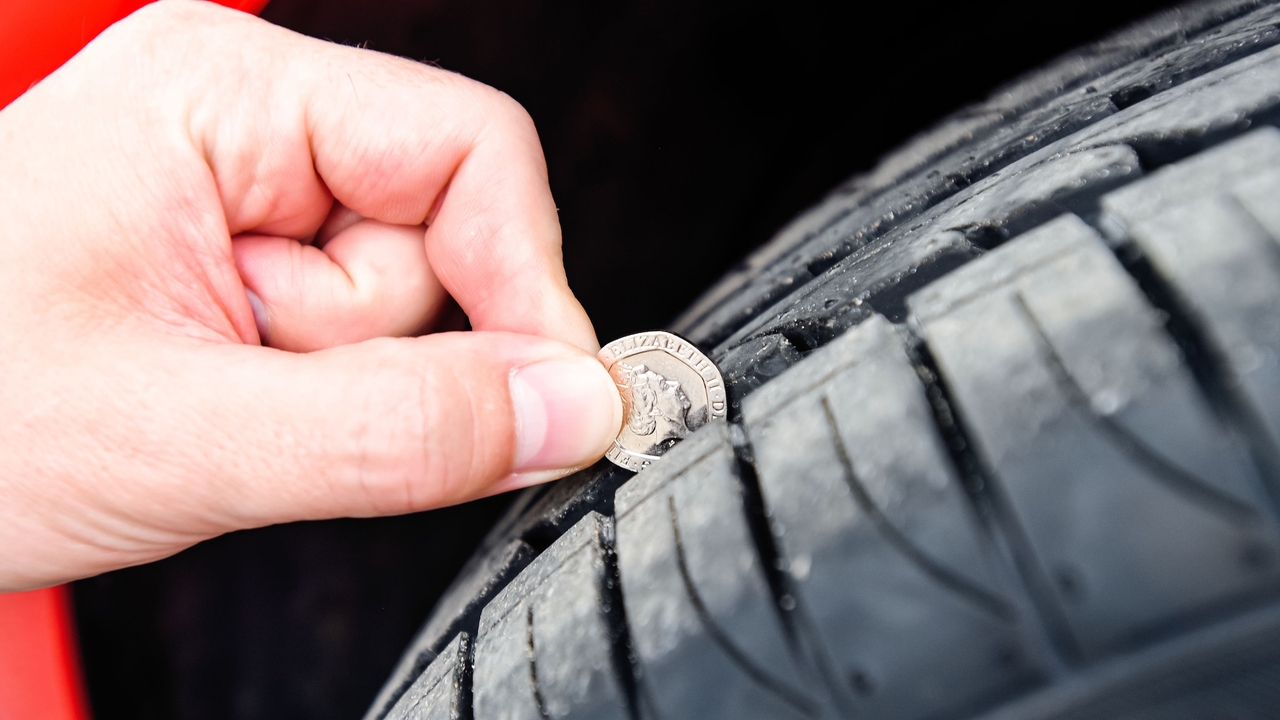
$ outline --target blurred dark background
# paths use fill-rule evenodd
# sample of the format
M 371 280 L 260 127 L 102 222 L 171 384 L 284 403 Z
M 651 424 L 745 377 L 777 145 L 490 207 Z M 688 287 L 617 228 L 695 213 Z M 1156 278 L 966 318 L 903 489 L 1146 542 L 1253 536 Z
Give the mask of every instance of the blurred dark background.
M 1154 0 L 1082 0 L 1072 3 L 838 3 L 803 0 L 757 5 L 709 0 L 271 0 L 264 17 L 305 34 L 436 63 L 506 91 L 527 107 L 541 132 L 563 229 L 567 275 L 604 339 L 661 326 L 728 268 L 831 187 L 952 110 L 1068 50 L 1168 4 Z M 92 705 L 98 720 L 358 718 L 437 597 L 507 502 L 501 497 L 454 508 L 398 518 L 298 524 L 234 534 L 204 544 L 168 560 L 76 583 L 75 600 Z M 638 258 L 663 261 L 662 293 L 628 291 L 628 266 Z

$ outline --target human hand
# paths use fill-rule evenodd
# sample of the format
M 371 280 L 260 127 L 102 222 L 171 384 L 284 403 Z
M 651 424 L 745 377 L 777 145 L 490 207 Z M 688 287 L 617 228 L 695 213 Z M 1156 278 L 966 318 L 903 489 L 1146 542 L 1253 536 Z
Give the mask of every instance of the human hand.
M 214 5 L 176 0 L 151 5 L 105 32 L 69 63 L 0 112 L 0 390 L 0 591 L 37 587 L 160 558 L 222 532 L 292 520 L 402 513 L 436 507 L 559 477 L 602 456 L 621 424 L 621 400 L 594 353 L 592 325 L 567 286 L 561 262 L 559 228 L 536 131 L 526 113 L 507 96 L 454 74 L 376 53 L 312 40 Z M 448 293 L 467 313 L 476 331 L 408 337 L 431 329 Z

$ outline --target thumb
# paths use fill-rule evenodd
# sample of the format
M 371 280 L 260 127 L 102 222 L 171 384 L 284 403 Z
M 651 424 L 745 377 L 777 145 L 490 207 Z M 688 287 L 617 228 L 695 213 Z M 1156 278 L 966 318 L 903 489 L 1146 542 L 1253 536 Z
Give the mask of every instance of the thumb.
M 494 332 L 468 332 L 399 339 L 383 338 L 306 354 L 295 354 L 264 347 L 178 340 L 166 333 L 162 343 L 134 333 L 126 341 L 67 346 L 57 373 L 40 374 L 18 366 L 19 381 L 3 388 L 28 390 L 25 412 L 7 426 L 5 472 L 0 475 L 0 506 L 17 508 L 0 527 L 6 563 L 0 566 L 0 591 L 37 587 L 166 557 L 194 543 L 226 532 L 296 520 L 396 514 L 438 507 L 562 476 L 603 456 L 622 423 L 621 398 L 603 365 L 580 348 L 540 337 Z
M 219 473 L 218 489 L 206 500 L 223 506 L 233 526 L 253 526 L 298 519 L 404 513 L 442 506 L 559 477 L 600 459 L 622 425 L 621 399 L 607 371 L 591 354 L 557 341 L 507 333 L 440 333 L 422 338 L 380 339 L 301 355 L 260 348 L 228 346 L 222 349 L 237 354 L 235 362 L 219 362 L 217 390 L 206 401 L 232 415 L 216 425 L 229 435 L 221 440 L 236 451 L 219 454 L 234 460 Z

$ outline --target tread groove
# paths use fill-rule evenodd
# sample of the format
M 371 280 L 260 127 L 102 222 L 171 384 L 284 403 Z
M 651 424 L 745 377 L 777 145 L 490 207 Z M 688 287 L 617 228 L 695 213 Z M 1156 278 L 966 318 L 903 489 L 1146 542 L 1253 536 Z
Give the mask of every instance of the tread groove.
M 458 673 L 458 684 L 457 713 L 452 720 L 475 720 L 474 690 L 471 685 L 475 678 L 476 662 L 476 639 L 474 634 L 462 638 L 462 666 Z
M 932 420 L 965 492 L 971 510 L 1013 582 L 1007 598 L 936 561 L 884 515 L 855 471 L 850 448 L 845 446 L 830 397 L 819 396 L 845 482 L 878 535 L 907 562 L 971 606 L 1004 622 L 1026 625 L 1054 686 L 1086 667 L 1085 655 L 1048 571 L 1012 501 L 1012 475 L 1000 477 L 961 417 L 970 407 L 957 403 L 916 319 L 907 314 L 905 308 L 890 317 L 908 343 L 907 354 L 925 390 Z M 1072 413 L 1082 413 L 1112 447 L 1154 476 L 1152 480 L 1204 510 L 1235 522 L 1266 522 L 1269 511 L 1280 518 L 1280 447 L 1213 338 L 1212 327 L 1175 283 L 1162 277 L 1123 226 L 1110 226 L 1097 196 L 1084 207 L 1066 207 L 1100 232 L 1151 305 L 1166 316 L 1165 331 L 1181 350 L 1199 391 L 1226 430 L 1237 434 L 1250 455 L 1270 501 L 1266 511 L 1206 482 L 1213 474 L 1188 472 L 1111 415 L 1098 411 L 1066 362 L 1066 345 L 1056 347 L 1020 292 L 1011 296 L 1040 347 L 1036 357 L 1045 364 Z M 924 214 L 953 195 L 1054 140 L 1072 134 L 1121 109 L 1141 103 L 1211 71 L 1276 44 L 1273 38 L 1260 45 L 1240 44 L 1238 49 L 1186 72 L 1103 89 L 1113 108 L 1105 114 L 1054 127 L 1037 141 L 1000 140 L 1005 147 L 976 164 L 955 162 L 948 183 L 922 188 L 918 204 L 899 207 L 879 200 L 896 193 L 945 159 L 971 151 L 961 142 L 921 159 L 883 186 L 866 192 L 856 207 L 884 210 L 856 228 L 837 228 L 856 206 L 845 208 L 758 269 L 737 290 L 748 290 L 761 279 L 780 284 L 752 297 L 741 316 L 704 331 L 699 347 L 720 343 L 783 299 L 798 297 L 827 270 Z M 848 683 L 834 673 L 826 641 L 809 614 L 787 562 L 786 538 L 773 532 L 751 446 L 739 413 L 742 397 L 774 378 L 769 376 L 749 386 L 730 404 L 729 421 L 735 468 L 753 548 L 791 656 L 799 670 L 799 680 L 779 679 L 747 653 L 716 622 L 693 581 L 674 498 L 667 497 L 676 563 L 686 595 L 709 644 L 714 644 L 750 681 L 808 717 L 826 716 L 831 699 L 849 716 Z M 616 552 L 607 547 L 598 608 L 609 631 L 612 672 L 621 687 L 629 720 L 659 720 L 643 664 L 632 646 Z M 1278 107 L 1272 105 L 1203 135 L 1161 132 L 1128 140 L 1146 174 L 1196 155 L 1259 124 L 1280 121 Z M 1199 20 L 1142 51 L 1143 62 L 1166 62 L 1163 49 L 1188 46 L 1229 20 L 1249 14 L 1264 3 L 1249 2 Z M 1194 616 L 1183 616 L 1140 629 L 1134 637 L 1161 637 L 1232 616 L 1276 590 L 1270 588 Z M 816 339 L 797 323 L 753 335 L 728 348 L 725 353 L 769 335 L 778 335 L 805 357 L 846 332 Z M 1002 246 L 1053 218 L 1010 232 L 1003 226 L 977 224 L 963 227 L 969 240 L 984 250 Z M 561 519 L 523 527 L 520 535 L 539 554 L 563 534 L 565 523 Z M 1008 111 L 1014 117 L 1052 106 L 1067 90 L 1102 79 L 1103 74 L 1081 77 Z M 551 720 L 538 679 L 532 606 L 527 615 L 528 668 L 539 716 Z M 469 720 L 474 645 L 466 648 L 460 679 L 461 717 Z M 735 302 L 737 291 L 726 293 L 681 323 L 695 328 Z M 381 720 L 425 667 L 425 654 L 415 659 L 411 676 L 379 714 Z M 615 483 L 588 507 L 610 514 Z M 807 247 L 807 265 L 793 262 L 813 239 L 828 232 L 820 252 Z M 991 123 L 970 137 L 969 146 L 996 132 L 1002 123 Z M 1265 262 L 1280 267 L 1280 243 L 1270 243 Z M 796 264 L 790 276 L 772 272 L 789 262 Z M 659 508 L 651 531 L 663 523 Z M 543 626 L 544 675 L 547 636 Z M 538 497 L 551 497 L 549 484 Z
M 928 577 L 977 608 L 981 611 L 1007 623 L 1015 619 L 1013 608 L 1003 599 L 976 585 L 939 564 L 918 548 L 884 517 L 857 476 L 839 431 L 839 426 L 828 397 L 824 394 L 820 400 L 831 434 L 833 447 L 841 465 L 844 477 L 860 508 L 868 516 L 879 535 L 902 556 Z
M 1073 406 L 1084 409 L 1091 421 L 1113 445 L 1141 465 L 1151 471 L 1153 476 L 1169 489 L 1208 510 L 1233 521 L 1256 521 L 1258 517 L 1254 509 L 1247 504 L 1217 489 L 1173 464 L 1110 417 L 1093 411 L 1086 392 L 1080 387 L 1052 345 L 1043 327 L 1027 305 L 1021 293 L 1013 293 L 1014 304 L 1035 336 L 1046 365 Z
M 459 683 L 459 696 L 457 700 L 457 717 L 453 720 L 474 720 L 474 691 L 473 687 L 475 664 L 476 636 L 472 635 L 464 640 L 464 652 L 463 665 L 461 669 Z
M 1041 629 L 1058 665 L 1078 666 L 1083 655 L 1065 614 L 1057 601 L 1050 581 L 1041 568 L 1026 532 L 1018 521 L 1010 503 L 1003 495 L 993 480 L 994 476 L 979 455 L 971 435 L 954 409 L 955 404 L 935 359 L 923 337 L 916 334 L 916 343 L 908 354 L 926 387 L 932 418 L 948 449 L 948 454 L 989 534 L 1003 553 L 1029 597 Z M 1064 668 L 1058 666 L 1055 671 L 1062 672 Z
M 1280 516 L 1280 451 L 1271 440 L 1264 424 L 1236 387 L 1226 361 L 1202 329 L 1202 322 L 1178 291 L 1159 274 L 1139 247 L 1128 237 L 1120 237 L 1114 251 L 1122 267 L 1132 278 L 1149 303 L 1165 315 L 1164 329 L 1179 348 L 1195 382 L 1212 407 L 1244 440 L 1261 478 L 1273 512 Z
M 604 569 L 600 576 L 600 595 L 605 600 L 601 612 L 609 629 L 611 645 L 610 652 L 613 672 L 622 690 L 628 716 L 632 720 L 642 720 L 643 714 L 640 709 L 640 690 L 638 680 L 639 675 L 627 620 L 615 543 L 614 518 L 610 515 L 607 519 L 609 536 L 602 541 Z
M 533 697 L 540 716 L 544 720 L 551 720 L 540 686 L 538 678 L 536 654 L 534 635 L 534 609 L 531 605 L 527 611 L 526 625 L 527 633 L 527 647 L 529 654 L 528 666 L 531 680 Z
M 677 564 L 684 588 L 699 620 L 714 643 L 749 677 L 762 688 L 773 694 L 802 714 L 808 717 L 817 717 L 818 711 L 814 704 L 800 692 L 773 677 L 766 671 L 756 665 L 719 627 L 711 616 L 695 586 L 689 573 L 674 497 L 667 497 L 670 523 L 674 538 Z
M 781 623 L 789 650 L 802 671 L 813 668 L 818 680 L 846 716 L 855 714 L 848 704 L 843 684 L 818 630 L 789 574 L 784 568 L 789 563 L 772 531 L 755 464 L 753 448 L 743 427 L 735 422 L 730 427 L 736 470 L 742 492 L 744 514 L 773 602 L 773 606 Z

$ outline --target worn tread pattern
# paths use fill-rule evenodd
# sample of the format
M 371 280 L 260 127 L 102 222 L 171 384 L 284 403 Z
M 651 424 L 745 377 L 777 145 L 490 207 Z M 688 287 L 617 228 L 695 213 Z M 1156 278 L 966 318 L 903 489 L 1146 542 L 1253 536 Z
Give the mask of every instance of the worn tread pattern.
M 611 649 L 614 641 L 606 591 L 607 556 L 613 548 L 614 519 L 590 512 L 537 558 L 488 604 L 481 616 L 475 643 L 474 708 L 477 717 L 527 718 L 533 720 L 552 718 L 627 718 L 626 688 L 616 677 Z
M 894 328 L 877 316 L 849 332 L 747 399 L 742 417 L 752 443 L 761 488 L 791 586 L 792 604 L 811 656 L 826 664 L 842 706 L 855 716 L 879 716 L 890 712 L 905 718 L 937 715 L 940 708 L 958 709 L 1044 681 L 1044 649 L 1029 624 L 1027 603 L 1001 565 L 998 549 L 986 540 L 934 425 L 925 392 Z
M 886 160 L 872 172 L 849 181 L 813 210 L 791 224 L 699 300 L 673 324 L 675 331 L 711 346 L 718 344 L 747 321 L 769 312 L 769 307 L 855 251 L 996 172 L 1079 131 L 1131 108 L 1139 96 L 1154 96 L 1280 41 L 1279 11 L 1275 6 L 1243 1 L 1181 8 L 1186 27 L 1175 16 L 1163 15 L 1061 61 L 1057 67 L 994 93 L 988 103 L 967 110 Z M 1143 62 L 1133 63 L 1131 57 L 1150 52 Z M 958 123 L 948 134 L 945 127 Z
M 1249 416 L 1258 422 L 1266 453 L 1272 456 L 1280 445 L 1280 311 L 1280 195 L 1280 131 L 1266 127 L 1159 173 L 1107 198 L 1104 207 L 1109 229 L 1123 237 L 1128 235 L 1171 289 L 1173 295 L 1208 339 L 1228 386 L 1237 388 Z
M 1006 501 L 1027 553 L 1036 557 L 1037 584 L 1053 591 L 1042 599 L 1067 623 L 1063 651 L 1087 659 L 1124 646 L 1145 630 L 1206 604 L 1277 582 L 1277 565 L 1270 560 L 1280 549 L 1265 490 L 1245 446 L 1213 414 L 1137 286 L 1095 232 L 1074 216 L 1064 216 L 971 264 L 912 298 L 913 318 L 927 342 L 996 486 L 990 489 Z
M 1248 1 L 1204 3 L 1170 11 L 1058 61 L 954 116 L 830 195 L 717 285 L 675 325 L 721 365 L 730 395 L 729 419 L 700 429 L 634 478 L 614 468 L 595 469 L 523 495 L 425 626 L 366 718 L 626 718 L 1037 718 L 1271 717 L 1280 697 L 1280 290 L 1280 70 L 1280 4 Z
M 634 653 L 649 697 L 654 699 L 657 717 L 710 716 L 719 711 L 738 717 L 814 717 L 819 712 L 790 657 L 785 631 L 781 625 L 745 520 L 735 454 L 725 424 L 717 423 L 668 452 L 659 472 L 641 474 L 616 494 L 619 566 Z

